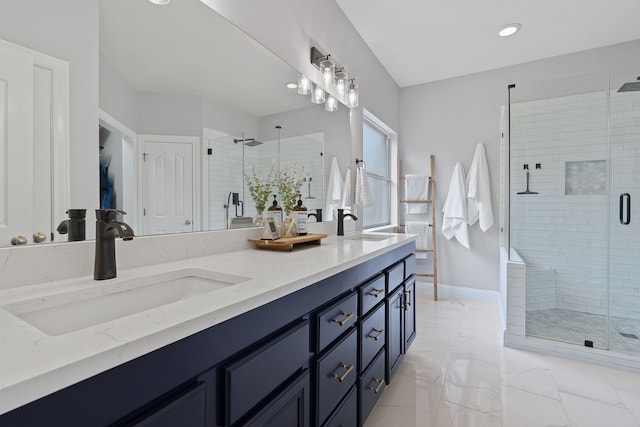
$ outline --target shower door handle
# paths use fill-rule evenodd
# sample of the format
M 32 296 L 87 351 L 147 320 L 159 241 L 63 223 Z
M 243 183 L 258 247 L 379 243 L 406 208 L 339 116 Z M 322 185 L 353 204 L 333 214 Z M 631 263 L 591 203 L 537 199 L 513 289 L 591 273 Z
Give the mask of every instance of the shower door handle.
M 619 197 L 619 220 L 622 225 L 626 225 L 630 224 L 631 206 L 631 198 L 629 193 L 622 193 Z M 625 216 L 625 198 L 626 200 L 626 219 Z

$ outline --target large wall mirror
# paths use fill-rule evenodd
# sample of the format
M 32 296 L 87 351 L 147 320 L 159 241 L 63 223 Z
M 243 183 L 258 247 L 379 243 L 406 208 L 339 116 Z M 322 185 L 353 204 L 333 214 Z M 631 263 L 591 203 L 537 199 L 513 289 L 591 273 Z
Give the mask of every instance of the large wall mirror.
M 310 209 L 321 208 L 324 200 L 324 183 L 331 157 L 339 157 L 346 165 L 351 154 L 349 109 L 341 104 L 337 112 L 328 112 L 285 84 L 297 81 L 297 71 L 199 0 L 174 1 L 165 6 L 154 5 L 147 0 L 93 0 L 99 4 L 99 51 L 94 53 L 99 64 L 99 76 L 94 77 L 99 93 L 99 139 L 94 142 L 99 155 L 101 182 L 95 181 L 96 205 L 78 206 L 61 206 L 51 202 L 50 218 L 41 228 L 46 238 L 37 244 L 66 241 L 68 237 L 55 230 L 69 208 L 87 210 L 87 238 L 93 238 L 94 208 L 109 206 L 126 211 L 124 219 L 139 235 L 226 229 L 235 216 L 253 217 L 256 211 L 243 179 L 244 173 L 254 170 L 266 173 L 272 168 L 296 164 L 303 172 L 302 202 Z M 73 191 L 61 199 L 53 195 L 69 193 L 69 188 L 51 187 L 52 199 L 75 201 Z M 69 79 L 73 88 L 74 59 L 58 55 L 60 60 L 69 62 Z M 29 245 L 33 244 L 30 230 L 24 230 Z M 47 175 L 43 179 L 56 184 L 59 180 Z M 235 192 L 242 203 L 233 205 Z M 7 237 L 0 246 L 11 245 Z M 95 16 L 73 18 L 95 20 Z M 77 155 L 71 142 L 71 156 Z

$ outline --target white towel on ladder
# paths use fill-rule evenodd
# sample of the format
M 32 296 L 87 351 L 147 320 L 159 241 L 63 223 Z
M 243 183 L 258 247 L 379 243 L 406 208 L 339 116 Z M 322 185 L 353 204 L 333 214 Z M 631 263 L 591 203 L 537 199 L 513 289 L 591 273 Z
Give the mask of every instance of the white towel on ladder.
M 341 207 L 340 203 L 343 191 L 343 183 L 337 158 L 333 156 L 331 163 L 326 192 L 327 193 L 324 210 L 324 220 L 329 221 L 333 221 L 333 211 Z
M 405 232 L 408 234 L 415 234 L 418 236 L 416 240 L 416 250 L 426 250 L 430 248 L 431 232 L 430 225 L 428 222 L 412 221 L 405 221 Z M 427 259 L 427 252 L 416 252 L 416 259 Z
M 429 200 L 429 176 L 425 174 L 409 174 L 405 176 L 405 199 L 410 200 Z M 426 203 L 407 203 L 407 213 L 410 214 L 427 213 L 428 207 Z
M 341 200 L 341 208 L 346 209 L 351 209 L 353 202 L 352 198 L 351 181 L 351 168 L 349 167 L 346 172 L 344 180 L 343 190 Z
M 467 178 L 467 185 L 468 191 L 467 195 L 468 213 L 468 224 L 471 225 L 478 221 L 481 230 L 485 232 L 492 226 L 494 221 L 492 212 L 490 182 L 488 166 L 485 149 L 483 143 L 478 143 L 474 155 L 470 169 Z
M 464 167 L 458 162 L 455 166 L 446 200 L 443 209 L 443 217 L 442 234 L 448 239 L 455 237 L 465 248 L 469 249 L 469 245 L 467 211 L 467 193 L 465 189 Z
M 355 205 L 359 205 L 363 208 L 367 208 L 373 206 L 374 204 L 373 198 L 370 190 L 367 173 L 364 165 L 357 167 L 356 178 L 355 201 Z

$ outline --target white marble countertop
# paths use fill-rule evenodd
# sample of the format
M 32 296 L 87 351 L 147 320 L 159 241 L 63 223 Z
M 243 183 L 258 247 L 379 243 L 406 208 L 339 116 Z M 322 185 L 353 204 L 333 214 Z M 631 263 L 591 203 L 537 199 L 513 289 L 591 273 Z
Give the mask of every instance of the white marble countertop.
M 88 276 L 0 291 L 0 414 L 6 412 L 128 361 L 308 286 L 414 240 L 414 235 L 388 234 L 388 239 L 376 241 L 350 239 L 349 235 L 343 237 L 333 236 L 323 239 L 321 245 L 299 247 L 290 252 L 250 249 L 155 265 L 118 271 L 118 277 L 107 281 L 95 281 Z M 188 268 L 248 277 L 249 280 L 208 293 L 61 335 L 50 336 L 7 311 L 3 306 L 35 298 L 43 300 L 69 292 L 110 284 L 116 285 L 135 279 L 160 275 Z

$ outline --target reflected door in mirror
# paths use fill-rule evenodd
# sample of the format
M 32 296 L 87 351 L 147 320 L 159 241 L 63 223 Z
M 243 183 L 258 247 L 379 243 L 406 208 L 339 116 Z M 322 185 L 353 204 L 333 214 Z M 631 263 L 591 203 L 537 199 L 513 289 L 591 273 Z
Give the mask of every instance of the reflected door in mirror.
M 198 138 L 192 137 L 142 135 L 141 139 L 144 152 L 143 157 L 143 195 L 144 205 L 143 220 L 144 234 L 159 234 L 189 232 L 194 231 L 194 197 L 195 175 L 194 153 L 198 142 Z

